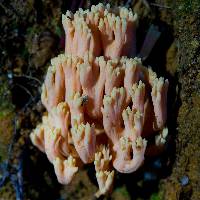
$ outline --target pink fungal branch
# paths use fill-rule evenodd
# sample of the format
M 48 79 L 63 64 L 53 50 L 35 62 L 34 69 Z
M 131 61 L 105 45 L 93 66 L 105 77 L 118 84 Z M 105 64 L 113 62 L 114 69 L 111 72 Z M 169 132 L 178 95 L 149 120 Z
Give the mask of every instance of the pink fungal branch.
M 134 13 L 126 8 L 122 7 L 111 9 L 109 5 L 103 6 L 103 4 L 99 4 L 96 6 L 92 6 L 90 10 L 84 10 L 80 9 L 74 14 L 69 11 L 67 11 L 65 15 L 62 16 L 62 20 L 66 36 L 66 40 L 65 53 L 68 54 L 76 55 L 80 57 L 84 56 L 85 52 L 89 50 L 95 57 L 99 56 L 103 54 L 107 58 L 118 58 L 122 56 L 126 56 L 133 57 L 136 55 L 136 32 L 135 34 L 138 19 L 137 14 L 132 14 Z
M 136 53 L 135 49 L 136 37 L 135 33 L 137 22 L 137 14 L 133 14 L 131 10 L 121 7 L 112 10 L 109 5 L 105 6 L 99 4 L 96 6 L 92 6 L 91 10 L 84 11 L 81 9 L 74 14 L 68 11 L 63 17 L 63 25 L 65 30 L 66 38 L 65 54 L 61 54 L 51 60 L 51 65 L 48 70 L 42 89 L 41 99 L 43 104 L 47 110 L 47 114 L 43 118 L 42 123 L 37 126 L 30 136 L 33 144 L 46 154 L 49 161 L 53 164 L 58 181 L 62 184 L 69 184 L 81 166 L 81 162 L 85 164 L 94 162 L 99 190 L 96 194 L 97 197 L 104 195 L 111 191 L 114 179 L 114 170 L 124 173 L 130 173 L 134 172 L 143 164 L 149 136 L 155 136 L 155 141 L 154 148 L 159 148 L 165 143 L 168 132 L 167 128 L 165 127 L 167 118 L 167 101 L 168 81 L 163 78 L 158 78 L 156 74 L 151 68 L 147 68 L 143 66 L 140 58 L 134 57 Z M 162 133 L 157 135 L 158 130 Z

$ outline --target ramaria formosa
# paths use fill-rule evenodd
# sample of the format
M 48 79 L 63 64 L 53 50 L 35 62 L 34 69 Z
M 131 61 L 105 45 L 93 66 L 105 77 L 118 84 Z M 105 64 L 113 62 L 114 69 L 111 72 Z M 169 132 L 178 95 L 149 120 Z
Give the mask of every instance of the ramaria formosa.
M 150 135 L 155 135 L 155 131 L 160 131 L 161 135 L 155 136 L 155 147 L 164 144 L 168 131 L 165 127 L 167 115 L 167 101 L 168 81 L 163 78 L 158 78 L 156 74 L 151 68 L 147 68 L 142 65 L 141 59 L 136 57 L 136 36 L 135 32 L 137 24 L 137 14 L 133 14 L 132 11 L 122 7 L 111 9 L 109 5 L 105 6 L 100 4 L 85 11 L 81 9 L 74 14 L 68 11 L 62 18 L 63 25 L 65 30 L 66 38 L 65 54 L 61 54 L 51 60 L 51 65 L 48 70 L 42 90 L 42 102 L 48 112 L 43 118 L 42 122 L 31 134 L 31 139 L 34 145 L 46 154 L 49 160 L 53 165 L 59 182 L 63 184 L 67 184 L 71 181 L 78 169 L 80 162 L 87 164 L 94 162 L 99 189 L 95 196 L 99 196 L 110 191 L 114 180 L 114 169 L 122 173 L 131 173 L 135 171 L 142 165 L 147 147 L 147 140 Z

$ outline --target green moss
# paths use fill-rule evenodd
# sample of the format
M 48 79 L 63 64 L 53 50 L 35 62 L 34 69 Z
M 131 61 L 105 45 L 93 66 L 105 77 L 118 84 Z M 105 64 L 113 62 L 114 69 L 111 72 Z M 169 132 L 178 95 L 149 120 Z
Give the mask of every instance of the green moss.
M 162 200 L 162 198 L 160 194 L 158 193 L 153 193 L 150 198 L 150 200 Z
M 1 186 L 0 193 L 0 199 L 3 200 L 15 200 L 16 198 L 15 192 L 13 186 L 12 188 L 12 184 L 10 182 L 6 183 L 2 188 Z
M 51 24 L 52 30 L 54 30 L 54 33 L 59 37 L 61 37 L 63 33 L 63 29 L 61 25 L 56 19 L 52 19 Z
M 178 8 L 183 14 L 187 13 L 188 14 L 192 14 L 193 11 L 199 7 L 199 3 L 200 3 L 198 0 L 193 1 L 195 0 L 183 0 L 178 2 L 180 2 L 180 6 L 179 4 Z
M 129 194 L 125 187 L 120 187 L 122 188 L 119 188 L 115 191 L 120 193 L 125 197 L 129 197 Z
M 112 199 L 114 199 L 119 200 L 117 199 L 122 200 L 127 200 L 131 199 L 129 192 L 128 192 L 126 187 L 124 186 L 120 187 L 119 187 L 114 190 L 112 195 Z
M 33 36 L 39 34 L 41 31 L 41 27 L 39 25 L 35 24 L 35 25 L 28 27 L 26 31 L 27 35 L 29 35 L 29 37 L 33 38 Z
M 10 90 L 9 90 L 7 82 L 4 80 L 0 80 L 0 116 L 4 116 L 8 114 L 9 112 L 13 110 L 14 107 L 12 103 L 11 102 L 11 97 L 10 99 L 11 95 Z

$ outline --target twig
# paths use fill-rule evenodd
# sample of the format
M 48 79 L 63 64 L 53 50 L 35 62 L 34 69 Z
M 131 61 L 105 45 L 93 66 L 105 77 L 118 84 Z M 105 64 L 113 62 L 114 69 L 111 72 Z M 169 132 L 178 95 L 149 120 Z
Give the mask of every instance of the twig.
M 146 8 L 150 10 L 150 8 L 149 4 L 146 0 L 142 0 L 143 3 Z
M 134 4 L 134 0 L 133 1 L 131 0 L 127 0 L 126 4 L 125 2 L 125 7 L 129 7 Z
M 161 8 L 170 9 L 171 9 L 171 7 L 163 5 L 162 5 L 155 3 L 150 3 L 150 5 Z
M 42 85 L 42 82 L 38 79 L 35 77 L 30 76 L 26 75 L 15 75 L 14 73 L 14 77 L 20 77 L 18 78 L 23 77 L 29 79 L 35 80 L 37 82 L 41 85 Z
M 34 98 L 29 90 L 25 87 L 19 84 L 15 84 L 15 85 L 21 87 L 19 88 L 23 89 L 31 98 L 33 102 Z

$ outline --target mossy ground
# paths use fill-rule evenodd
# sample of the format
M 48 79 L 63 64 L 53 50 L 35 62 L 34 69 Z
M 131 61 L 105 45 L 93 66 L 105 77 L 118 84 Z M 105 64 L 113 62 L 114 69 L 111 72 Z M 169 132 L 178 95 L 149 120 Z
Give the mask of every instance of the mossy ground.
M 81 170 L 71 186 L 62 187 L 58 184 L 52 166 L 44 155 L 31 145 L 29 138 L 30 131 L 41 120 L 41 116 L 44 109 L 40 101 L 40 89 L 50 58 L 63 51 L 64 43 L 64 34 L 61 23 L 61 13 L 70 8 L 71 1 L 43 1 L 39 0 L 15 1 L 6 1 L 0 4 L 1 20 L 0 26 L 2 30 L 0 34 L 1 38 L 0 47 L 2 54 L 0 58 L 1 72 L 5 75 L 0 75 L 1 82 L 0 87 L 0 154 L 2 161 L 8 157 L 7 148 L 11 142 L 13 132 L 15 132 L 15 142 L 12 148 L 12 154 L 9 161 L 12 173 L 18 170 L 17 166 L 22 162 L 24 179 L 23 186 L 24 199 L 64 199 L 93 199 L 93 195 L 97 189 L 97 184 L 94 178 L 94 169 L 88 168 Z M 162 33 L 161 37 L 152 52 L 146 63 L 152 65 L 158 73 L 170 79 L 169 105 L 169 117 L 168 124 L 170 132 L 170 141 L 165 153 L 159 157 L 151 159 L 147 158 L 144 167 L 134 174 L 126 176 L 117 174 L 114 190 L 111 196 L 103 199 L 127 200 L 132 199 L 168 200 L 183 199 L 200 199 L 200 103 L 200 14 L 200 0 L 180 0 L 176 1 L 168 0 L 162 0 L 150 1 L 150 10 L 138 0 L 133 9 L 138 12 L 141 18 L 138 34 L 138 46 L 140 45 L 148 28 L 152 23 L 157 25 Z M 0 198 L 7 200 L 15 199 L 15 191 L 13 185 L 17 188 L 8 177 L 0 192 Z M 88 6 L 99 1 L 87 0 L 82 6 Z M 124 1 L 113 1 L 111 5 L 124 5 Z M 72 10 L 76 10 L 79 5 L 79 1 L 74 1 Z
M 8 83 L 5 77 L 2 76 L 0 79 L 0 162 L 4 162 L 8 155 L 9 143 L 10 145 L 11 141 L 13 134 L 14 129 L 13 125 L 14 111 L 14 107 L 12 103 L 11 102 L 11 95 L 10 91 L 8 87 Z
M 179 106 L 177 116 L 177 129 L 175 137 L 176 144 L 175 161 L 172 170 L 172 174 L 165 180 L 163 182 L 162 188 L 164 192 L 164 199 L 168 200 L 183 199 L 192 199 L 196 200 L 200 199 L 200 125 L 200 53 L 200 14 L 200 2 L 197 0 L 192 1 L 188 0 L 179 0 L 171 3 L 173 10 L 173 24 L 175 36 L 175 42 L 177 51 L 171 65 L 173 67 L 169 70 L 174 71 L 174 68 L 177 68 L 175 75 L 178 81 L 178 88 L 179 94 L 178 98 Z

